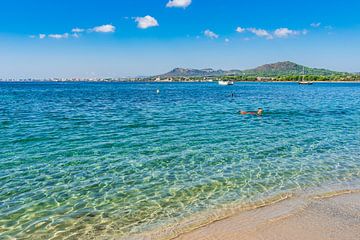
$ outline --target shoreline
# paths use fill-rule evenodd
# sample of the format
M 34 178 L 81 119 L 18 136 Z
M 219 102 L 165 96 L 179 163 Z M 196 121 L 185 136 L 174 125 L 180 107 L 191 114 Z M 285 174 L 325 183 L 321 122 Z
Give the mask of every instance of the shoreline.
M 34 80 L 35 81 L 0 81 L 0 83 L 217 83 L 218 81 L 219 80 L 209 81 L 144 81 L 130 81 L 132 80 L 126 81 L 89 81 L 85 80 L 81 81 L 45 81 L 47 80 L 42 81 L 38 81 Z M 234 81 L 234 83 L 298 83 L 298 81 Z M 310 81 L 313 83 L 360 83 L 360 81 Z
M 345 240 L 356 239 L 360 234 L 360 191 L 347 191 L 330 196 L 326 196 L 319 198 L 314 198 L 307 202 L 302 203 L 296 207 L 291 206 L 293 200 L 284 201 L 264 208 L 260 208 L 255 210 L 238 214 L 180 235 L 171 239 L 176 240 L 186 240 L 195 239 L 199 240 L 212 239 L 221 239 L 234 240 L 241 239 L 252 240 L 265 239 L 269 240 L 284 239 L 294 240 L 309 239 L 313 240 L 330 239 Z
M 274 222 L 284 224 L 279 226 L 279 228 L 286 225 L 292 218 L 304 212 L 311 215 L 312 212 L 319 210 L 316 208 L 312 208 L 313 205 L 326 208 L 327 205 L 321 205 L 335 200 L 347 198 L 337 206 L 341 207 L 349 204 L 348 198 L 355 198 L 359 205 L 353 212 L 356 212 L 360 222 L 360 189 L 357 181 L 353 182 L 348 183 L 334 184 L 311 188 L 304 190 L 287 193 L 278 194 L 274 196 L 254 202 L 238 205 L 238 203 L 232 204 L 216 209 L 209 209 L 204 212 L 196 213 L 181 221 L 163 226 L 159 228 L 128 236 L 123 236 L 119 239 L 140 240 L 150 240 L 154 239 L 161 240 L 189 240 L 196 239 L 200 240 L 219 239 L 233 240 L 244 239 L 248 240 L 269 239 L 266 237 L 258 238 L 258 234 L 263 234 L 263 232 L 258 232 L 258 228 L 270 225 Z M 301 236 L 299 239 L 314 239 L 319 240 L 325 238 L 310 238 Z M 341 212 L 341 209 L 336 209 L 337 204 L 333 209 L 335 213 Z M 355 232 L 360 234 L 360 226 Z M 255 236 L 246 235 L 250 231 Z M 323 218 L 329 219 L 329 215 Z M 294 239 L 286 237 L 282 239 Z M 333 212 L 329 212 L 330 217 Z M 288 233 L 284 231 L 283 235 Z M 331 218 L 329 222 L 331 226 Z M 320 229 L 315 231 L 323 231 Z M 340 240 L 344 238 L 337 238 Z

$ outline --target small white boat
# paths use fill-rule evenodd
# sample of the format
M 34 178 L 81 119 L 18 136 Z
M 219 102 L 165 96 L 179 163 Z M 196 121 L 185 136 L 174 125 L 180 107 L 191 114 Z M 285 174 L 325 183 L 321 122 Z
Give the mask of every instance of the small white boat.
M 227 81 L 221 80 L 217 82 L 219 83 L 217 84 L 225 86 L 230 85 L 234 85 L 234 82 L 232 81 Z
M 305 67 L 303 67 L 303 71 L 302 80 L 298 82 L 298 84 L 303 85 L 312 85 L 313 83 L 314 82 L 305 81 Z
M 303 85 L 312 85 L 313 83 L 312 82 L 302 81 L 300 82 L 298 82 L 298 84 Z

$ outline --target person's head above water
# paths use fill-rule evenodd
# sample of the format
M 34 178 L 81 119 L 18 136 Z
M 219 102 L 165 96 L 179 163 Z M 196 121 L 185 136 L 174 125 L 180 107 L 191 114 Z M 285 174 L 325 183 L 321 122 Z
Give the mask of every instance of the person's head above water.
M 262 108 L 258 108 L 259 109 L 255 112 L 252 112 L 240 111 L 240 114 L 245 115 L 258 115 L 259 116 L 263 114 L 263 109 Z

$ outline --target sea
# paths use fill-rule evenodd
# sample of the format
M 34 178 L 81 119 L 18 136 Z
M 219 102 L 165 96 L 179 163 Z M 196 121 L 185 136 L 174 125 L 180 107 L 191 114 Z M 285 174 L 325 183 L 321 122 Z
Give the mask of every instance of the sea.
M 225 216 L 248 206 L 260 205 L 298 194 L 309 189 L 326 189 L 332 191 L 331 185 L 347 188 L 359 188 L 360 170 L 360 83 L 315 83 L 311 85 L 299 85 L 295 83 L 276 83 L 240 82 L 232 86 L 221 86 L 216 83 L 101 83 L 78 82 L 58 83 L 51 82 L 4 83 L 0 84 L 0 239 L 167 239 Z M 239 111 L 255 111 L 260 107 L 264 109 L 264 115 L 240 115 Z

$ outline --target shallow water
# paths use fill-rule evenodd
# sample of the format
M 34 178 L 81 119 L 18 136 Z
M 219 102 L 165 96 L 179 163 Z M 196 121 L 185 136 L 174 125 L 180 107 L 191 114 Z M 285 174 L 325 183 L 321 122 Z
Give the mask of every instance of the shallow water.
M 360 84 L 342 83 L 320 83 L 309 86 L 300 86 L 294 83 L 240 83 L 226 87 L 210 83 L 0 83 L 0 238 L 10 237 L 38 239 L 73 237 L 126 236 L 152 230 L 161 226 L 174 224 L 204 210 L 235 202 L 253 202 L 280 194 L 323 185 L 329 183 L 342 183 L 360 179 Z M 239 110 L 255 110 L 262 106 L 266 112 L 263 117 L 238 115 Z M 160 89 L 160 94 L 156 94 L 156 89 Z

